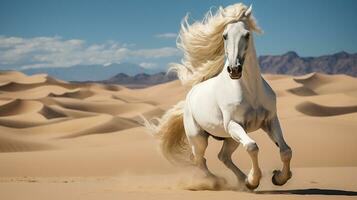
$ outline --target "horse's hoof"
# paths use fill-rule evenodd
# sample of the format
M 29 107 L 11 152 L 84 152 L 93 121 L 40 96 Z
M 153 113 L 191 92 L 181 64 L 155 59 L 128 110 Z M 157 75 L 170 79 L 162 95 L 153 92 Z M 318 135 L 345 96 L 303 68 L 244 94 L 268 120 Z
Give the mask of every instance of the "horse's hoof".
M 274 170 L 273 173 L 272 179 L 272 183 L 275 185 L 280 186 L 284 185 L 292 176 L 292 174 L 293 173 L 289 172 L 289 177 L 284 181 L 280 181 L 282 182 L 277 181 L 277 175 L 278 177 L 281 172 L 280 170 Z
M 273 184 L 279 186 L 281 186 L 285 183 L 279 183 L 276 179 L 276 177 L 279 172 L 280 171 L 275 170 L 273 171 L 272 182 Z
M 248 180 L 249 179 L 245 179 L 245 185 L 249 190 L 253 190 L 257 188 L 259 185 L 259 181 L 257 185 L 255 185 L 255 186 L 250 184 Z

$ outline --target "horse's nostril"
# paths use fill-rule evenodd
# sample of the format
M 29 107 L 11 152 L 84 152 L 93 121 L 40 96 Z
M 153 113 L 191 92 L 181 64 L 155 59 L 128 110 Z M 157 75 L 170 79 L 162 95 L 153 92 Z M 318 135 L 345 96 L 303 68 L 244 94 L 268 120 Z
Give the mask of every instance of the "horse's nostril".
M 228 73 L 231 73 L 232 70 L 231 70 L 230 66 L 227 66 L 227 69 Z
M 239 73 L 242 72 L 242 67 L 243 66 L 239 65 L 237 70 Z

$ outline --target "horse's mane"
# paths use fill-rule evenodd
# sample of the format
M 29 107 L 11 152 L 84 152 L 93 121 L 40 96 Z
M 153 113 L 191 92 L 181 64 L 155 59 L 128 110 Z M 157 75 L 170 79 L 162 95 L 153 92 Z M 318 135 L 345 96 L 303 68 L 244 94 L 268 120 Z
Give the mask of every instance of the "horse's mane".
M 248 19 L 244 19 L 244 12 L 248 9 L 243 3 L 239 3 L 223 8 L 221 7 L 213 14 L 211 10 L 207 12 L 204 18 L 201 22 L 197 21 L 190 25 L 188 22 L 188 16 L 186 15 L 181 24 L 181 29 L 178 38 L 177 47 L 183 51 L 184 55 L 182 60 L 182 64 L 178 63 L 172 63 L 170 66 L 170 70 L 175 70 L 182 84 L 194 85 L 218 75 L 224 66 L 225 57 L 224 52 L 224 43 L 222 35 L 227 24 L 240 20 L 246 20 L 250 30 L 257 32 L 261 32 L 252 15 Z

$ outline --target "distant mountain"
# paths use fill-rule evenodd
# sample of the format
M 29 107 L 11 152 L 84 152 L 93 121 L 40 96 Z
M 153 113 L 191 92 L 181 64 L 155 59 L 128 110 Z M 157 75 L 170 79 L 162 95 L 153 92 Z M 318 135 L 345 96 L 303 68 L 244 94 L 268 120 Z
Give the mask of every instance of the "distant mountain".
M 68 81 L 98 81 L 111 78 L 112 77 L 119 73 L 124 73 L 130 75 L 135 75 L 141 73 L 145 73 L 150 74 L 157 73 L 158 71 L 146 69 L 136 64 L 130 63 L 124 63 L 118 64 L 114 63 L 107 66 L 99 65 L 79 65 L 68 67 L 46 68 L 38 68 L 22 70 L 25 74 L 31 75 L 41 73 L 45 73 L 56 78 Z
M 158 72 L 160 73 L 150 74 L 142 73 L 131 76 L 124 73 L 120 73 L 114 76 L 109 79 L 100 81 L 84 81 L 84 83 L 92 83 L 90 82 L 109 84 L 118 84 L 126 86 L 132 88 L 138 88 L 145 87 L 158 84 L 167 82 L 172 81 L 177 79 L 177 77 L 175 73 L 170 73 L 166 74 L 165 72 Z
M 146 69 L 136 64 L 130 63 L 123 63 L 119 64 L 112 64 L 107 66 L 97 65 L 81 65 L 64 68 L 41 68 L 24 70 L 23 72 L 30 75 L 41 73 L 45 73 L 60 79 L 69 81 L 86 82 L 98 82 L 114 84 L 134 85 L 136 84 L 141 86 L 146 85 L 153 85 L 173 80 L 177 76 L 173 75 L 165 76 L 165 73 L 158 73 L 159 71 Z M 260 56 L 258 59 L 260 63 L 262 73 L 281 74 L 300 75 L 313 72 L 318 72 L 330 74 L 347 74 L 353 76 L 357 76 L 357 53 L 353 54 L 350 54 L 346 52 L 340 52 L 335 54 L 316 57 L 301 57 L 295 52 L 291 51 L 281 55 L 270 55 Z
M 315 72 L 319 72 L 329 74 L 345 74 L 353 76 L 357 76 L 357 53 L 353 54 L 348 53 L 343 51 L 335 54 L 316 57 L 301 57 L 295 52 L 290 51 L 285 54 L 274 56 L 260 56 L 259 60 L 262 72 L 265 73 L 279 74 L 302 75 L 308 73 Z
M 116 83 L 128 85 L 130 84 L 134 84 L 151 85 L 158 84 L 170 81 L 177 79 L 177 78 L 176 74 L 172 73 L 167 74 L 164 72 L 160 72 L 155 74 L 150 75 L 145 73 L 141 73 L 134 76 L 128 76 L 127 74 L 121 73 L 118 74 L 107 80 L 101 82 L 104 82 L 102 83 L 116 84 Z

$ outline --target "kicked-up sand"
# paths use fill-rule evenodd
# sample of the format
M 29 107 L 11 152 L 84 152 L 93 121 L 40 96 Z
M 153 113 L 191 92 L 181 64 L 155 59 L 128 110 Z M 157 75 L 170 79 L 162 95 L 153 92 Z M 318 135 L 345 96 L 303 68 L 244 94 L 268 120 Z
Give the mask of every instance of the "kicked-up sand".
M 260 186 L 255 192 L 247 192 L 237 191 L 234 175 L 217 158 L 222 142 L 211 139 L 207 152 L 208 166 L 217 175 L 227 180 L 226 185 L 218 191 L 201 190 L 209 183 L 194 169 L 171 166 L 159 152 L 157 143 L 140 124 L 140 115 L 150 118 L 158 117 L 178 101 L 184 99 L 187 90 L 176 81 L 141 89 L 129 89 L 119 85 L 77 84 L 60 81 L 43 74 L 27 76 L 19 72 L 0 72 L 0 199 L 67 199 L 184 199 L 352 199 L 356 199 L 357 193 L 357 79 L 343 75 L 310 74 L 299 77 L 279 75 L 263 75 L 278 95 L 278 112 L 285 138 L 293 150 L 292 170 L 294 177 L 284 186 L 274 186 L 271 182 L 272 171 L 281 167 L 279 150 L 262 130 L 251 133 L 252 138 L 256 140 L 260 148 L 259 160 L 263 175 Z M 246 152 L 240 146 L 233 156 L 235 163 L 247 173 L 251 163 Z

